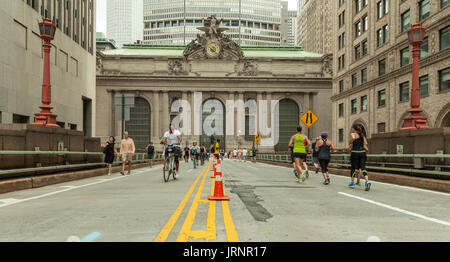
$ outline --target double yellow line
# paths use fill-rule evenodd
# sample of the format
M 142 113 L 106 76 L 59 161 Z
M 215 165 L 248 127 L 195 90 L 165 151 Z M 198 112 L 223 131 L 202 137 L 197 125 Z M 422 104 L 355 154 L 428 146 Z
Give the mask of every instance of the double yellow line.
M 179 218 L 187 203 L 201 178 L 200 185 L 195 195 L 191 206 L 176 240 L 178 242 L 187 242 L 190 237 L 197 239 L 205 239 L 206 241 L 215 240 L 217 236 L 216 231 L 216 201 L 202 200 L 200 199 L 204 188 L 205 181 L 211 167 L 211 160 L 204 168 L 200 174 L 194 182 L 181 202 L 166 224 L 155 239 L 155 242 L 165 242 Z M 222 207 L 225 227 L 228 241 L 231 242 L 238 242 L 239 238 L 233 222 L 227 201 L 222 201 Z M 209 203 L 209 208 L 208 212 L 206 230 L 192 231 L 191 228 L 194 223 L 199 203 Z M 214 185 L 215 180 L 213 178 L 211 189 L 211 194 L 214 194 Z

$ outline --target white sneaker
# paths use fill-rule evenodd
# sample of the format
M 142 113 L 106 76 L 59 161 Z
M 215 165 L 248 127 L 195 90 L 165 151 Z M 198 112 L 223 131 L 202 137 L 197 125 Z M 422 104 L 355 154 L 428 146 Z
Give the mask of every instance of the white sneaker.
M 179 177 L 179 176 L 178 172 L 177 173 L 176 171 L 174 176 L 177 180 Z
M 108 173 L 108 176 L 111 176 L 111 173 Z

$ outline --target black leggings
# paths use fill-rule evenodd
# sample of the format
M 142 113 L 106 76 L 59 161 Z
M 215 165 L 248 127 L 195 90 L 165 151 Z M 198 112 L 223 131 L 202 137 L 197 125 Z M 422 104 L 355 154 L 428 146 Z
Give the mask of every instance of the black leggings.
M 328 171 L 328 167 L 330 160 L 328 159 L 319 159 L 319 161 L 322 171 L 322 173 L 327 173 Z
M 366 169 L 366 162 L 367 158 L 366 153 L 358 153 L 352 152 L 351 155 L 351 175 L 352 177 L 356 176 L 357 173 L 361 168 L 361 172 L 363 176 L 367 176 L 368 174 L 367 170 Z

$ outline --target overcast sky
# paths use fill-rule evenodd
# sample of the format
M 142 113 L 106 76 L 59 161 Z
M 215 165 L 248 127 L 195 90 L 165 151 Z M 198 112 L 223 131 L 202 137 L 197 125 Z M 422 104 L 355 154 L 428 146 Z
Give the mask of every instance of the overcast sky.
M 97 27 L 96 31 L 98 32 L 102 32 L 106 33 L 106 1 L 108 0 L 97 0 Z M 289 3 L 289 9 L 293 10 L 297 8 L 297 0 L 287 0 Z M 134 0 L 129 0 L 132 1 Z

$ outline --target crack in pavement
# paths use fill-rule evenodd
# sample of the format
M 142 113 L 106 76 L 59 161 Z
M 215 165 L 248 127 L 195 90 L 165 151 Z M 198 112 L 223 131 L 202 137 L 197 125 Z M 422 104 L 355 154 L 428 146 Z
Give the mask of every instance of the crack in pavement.
M 255 220 L 261 222 L 266 222 L 266 220 L 271 218 L 274 216 L 260 204 L 258 202 L 264 201 L 260 197 L 254 193 L 255 186 L 243 185 L 230 185 L 232 189 L 231 192 L 237 194 Z

